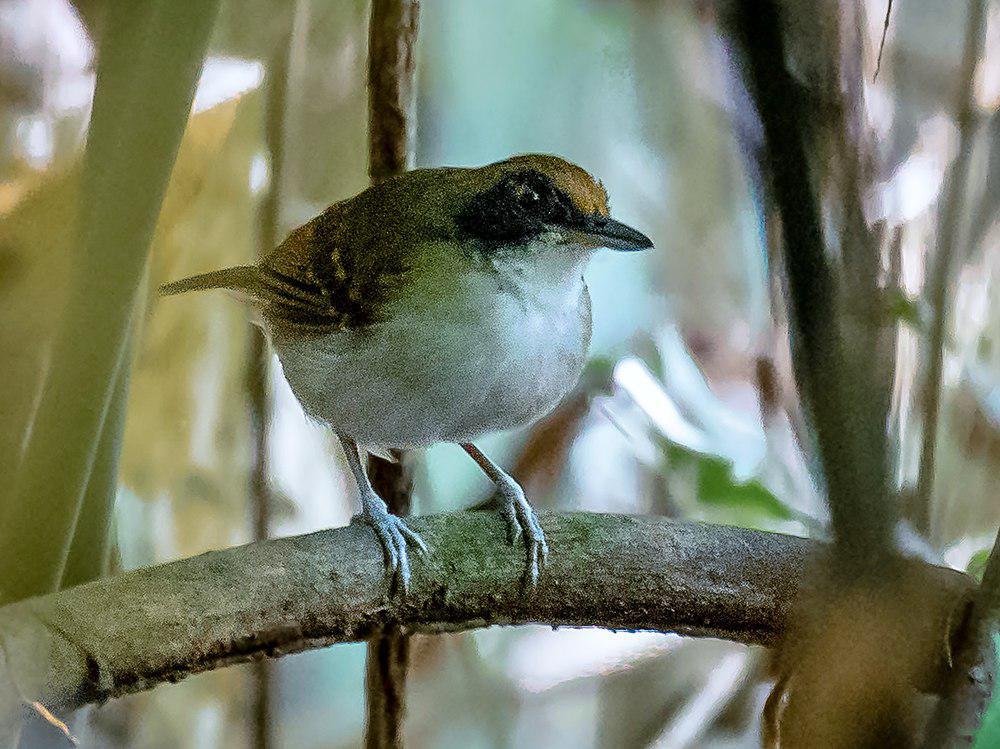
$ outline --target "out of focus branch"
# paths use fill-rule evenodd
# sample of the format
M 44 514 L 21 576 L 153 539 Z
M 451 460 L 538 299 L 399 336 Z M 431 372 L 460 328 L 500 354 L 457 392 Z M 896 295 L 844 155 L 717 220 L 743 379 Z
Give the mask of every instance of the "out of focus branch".
M 297 17 L 302 11 L 303 0 L 298 0 L 280 19 L 284 27 L 269 56 L 264 83 L 264 122 L 263 145 L 268 158 L 269 180 L 258 209 L 258 255 L 262 257 L 277 246 L 280 236 L 281 201 L 286 173 L 285 142 L 285 129 L 290 66 Z M 246 391 L 252 437 L 249 478 L 249 498 L 253 539 L 259 541 L 270 537 L 273 503 L 268 479 L 269 421 L 272 397 L 269 388 L 269 369 L 270 355 L 263 331 L 255 329 L 251 332 L 246 373 Z M 253 664 L 249 689 L 253 749 L 268 749 L 274 744 L 273 719 L 275 700 L 273 665 L 262 660 Z
M 913 500 L 912 517 L 915 526 L 926 535 L 929 531 L 942 384 L 945 330 L 949 314 L 949 293 L 953 284 L 956 249 L 959 245 L 959 226 L 965 199 L 967 178 L 977 124 L 974 81 L 977 64 L 983 53 L 986 23 L 987 0 L 975 0 L 970 3 L 963 59 L 954 115 L 959 131 L 959 150 L 950 171 L 942 201 L 937 230 L 933 269 L 929 278 L 927 296 L 934 314 L 927 343 L 927 371 L 923 391 L 923 433 L 917 485 Z
M 780 4 L 774 0 L 758 3 L 735 0 L 727 24 L 746 60 L 746 78 L 764 130 L 766 165 L 770 174 L 775 205 L 780 215 L 796 378 L 817 437 L 841 571 L 849 578 L 859 569 L 870 569 L 876 561 L 890 552 L 893 518 L 887 500 L 884 422 L 870 418 L 872 402 L 872 373 L 850 365 L 840 328 L 841 316 L 836 277 L 827 254 L 816 176 L 811 172 L 809 154 L 810 113 L 805 104 L 805 94 L 786 65 L 787 49 Z
M 541 523 L 555 550 L 533 595 L 522 595 L 522 556 L 506 543 L 505 528 L 496 513 L 460 512 L 410 520 L 434 553 L 415 560 L 411 590 L 406 597 L 389 595 L 381 552 L 370 529 L 362 523 L 303 536 L 257 542 L 121 575 L 0 608 L 0 626 L 6 669 L 0 669 L 0 696 L 11 679 L 54 710 L 66 710 L 182 679 L 189 675 L 265 656 L 275 657 L 340 642 L 360 641 L 390 623 L 407 633 L 457 631 L 499 624 L 544 624 L 666 631 L 772 645 L 785 634 L 799 587 L 807 583 L 808 562 L 821 546 L 811 540 L 732 527 L 670 522 L 660 519 L 584 513 L 542 514 Z M 916 686 L 939 684 L 946 667 L 954 613 L 966 607 L 972 581 L 959 572 L 912 561 L 906 570 L 920 581 L 919 617 L 910 617 L 904 636 L 931 666 Z M 2 704 L 8 715 L 17 706 Z
M 993 694 L 996 680 L 993 637 L 1000 627 L 1000 533 L 987 563 L 982 582 L 968 617 L 959 633 L 954 666 L 946 686 L 944 696 L 939 703 L 930 724 L 923 746 L 927 749 L 971 745 Z
M 909 681 L 927 668 L 922 652 L 910 650 L 902 632 L 908 628 L 920 590 L 894 551 L 893 532 L 898 513 L 888 491 L 886 420 L 887 388 L 878 379 L 876 332 L 854 320 L 876 297 L 874 242 L 860 202 L 864 175 L 861 139 L 854 130 L 863 122 L 859 96 L 830 99 L 822 94 L 861 84 L 859 56 L 842 53 L 851 47 L 840 34 L 846 18 L 839 3 L 821 2 L 805 16 L 801 5 L 787 0 L 731 0 L 724 20 L 742 60 L 744 76 L 764 132 L 763 159 L 780 225 L 796 381 L 814 432 L 825 481 L 834 543 L 799 610 L 800 618 L 782 651 L 783 675 L 792 685 L 781 721 L 782 747 L 908 745 L 915 720 Z M 827 244 L 838 247 L 843 266 L 835 267 Z M 828 188 L 832 176 L 842 181 L 838 192 Z M 863 280 L 844 284 L 844 277 Z

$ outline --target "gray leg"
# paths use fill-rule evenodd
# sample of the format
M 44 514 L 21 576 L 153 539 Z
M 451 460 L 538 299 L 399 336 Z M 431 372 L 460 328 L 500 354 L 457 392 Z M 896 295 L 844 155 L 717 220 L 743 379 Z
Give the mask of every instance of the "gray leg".
M 498 491 L 498 497 L 501 502 L 501 512 L 508 524 L 508 541 L 514 545 L 523 535 L 528 556 L 528 580 L 533 588 L 537 583 L 540 567 L 544 566 L 548 553 L 548 547 L 536 514 L 527 501 L 520 485 L 476 447 L 470 443 L 464 443 L 460 445 L 495 484 Z
M 353 439 L 338 433 L 339 438 L 358 487 L 361 501 L 363 518 L 373 529 L 384 553 L 387 571 L 391 573 L 393 588 L 398 583 L 405 595 L 409 586 L 411 572 L 407 549 L 407 542 L 417 547 L 420 552 L 427 552 L 426 547 L 420 536 L 409 528 L 401 518 L 388 512 L 386 504 L 377 494 L 372 487 L 362 463 L 359 448 Z

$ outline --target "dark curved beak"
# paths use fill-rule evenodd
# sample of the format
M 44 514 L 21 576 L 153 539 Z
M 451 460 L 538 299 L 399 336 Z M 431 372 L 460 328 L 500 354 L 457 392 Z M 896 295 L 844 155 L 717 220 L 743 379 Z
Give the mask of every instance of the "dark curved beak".
M 592 214 L 585 217 L 581 225 L 574 227 L 576 231 L 585 236 L 589 244 L 595 247 L 603 247 L 620 251 L 638 251 L 653 248 L 653 243 L 648 237 L 637 230 L 612 218 L 596 214 Z

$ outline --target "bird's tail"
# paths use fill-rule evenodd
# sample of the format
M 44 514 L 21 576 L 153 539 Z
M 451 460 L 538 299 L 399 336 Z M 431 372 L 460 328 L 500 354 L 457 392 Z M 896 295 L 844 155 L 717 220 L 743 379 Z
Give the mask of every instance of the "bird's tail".
M 252 299 L 258 296 L 258 272 L 255 266 L 236 266 L 193 276 L 161 285 L 159 291 L 161 295 L 167 296 L 202 290 L 223 289 L 234 292 L 239 296 Z

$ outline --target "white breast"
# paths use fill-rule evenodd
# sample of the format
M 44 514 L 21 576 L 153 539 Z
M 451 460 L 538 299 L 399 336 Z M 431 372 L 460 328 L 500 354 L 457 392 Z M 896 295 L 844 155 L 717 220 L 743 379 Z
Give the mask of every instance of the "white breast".
M 568 254 L 565 267 L 539 269 L 535 261 L 502 262 L 473 271 L 466 267 L 442 267 L 443 276 L 401 298 L 385 321 L 360 331 L 338 333 L 319 338 L 280 338 L 273 341 L 288 381 L 308 414 L 365 444 L 383 447 L 420 447 L 441 441 L 468 442 L 485 433 L 524 425 L 547 413 L 576 382 L 583 366 L 590 335 L 590 299 L 581 275 L 583 259 Z

